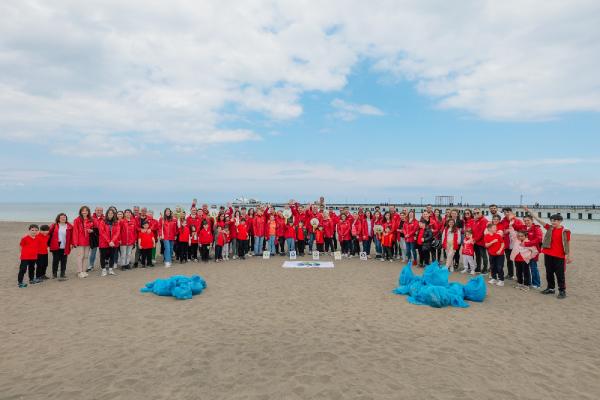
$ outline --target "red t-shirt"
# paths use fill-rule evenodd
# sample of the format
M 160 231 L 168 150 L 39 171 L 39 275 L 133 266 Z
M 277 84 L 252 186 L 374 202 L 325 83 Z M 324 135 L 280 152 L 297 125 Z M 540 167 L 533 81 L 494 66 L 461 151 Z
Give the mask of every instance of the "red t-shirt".
M 141 249 L 150 249 L 154 247 L 153 244 L 154 235 L 152 231 L 148 230 L 147 232 L 142 231 L 141 230 L 139 234 L 140 244 Z
M 488 248 L 488 254 L 494 256 L 499 255 L 498 253 L 500 250 L 503 243 L 503 236 L 498 233 L 494 233 L 496 234 L 486 234 L 484 240 L 486 244 L 486 245 L 496 239 L 497 241 L 489 247 Z
M 190 236 L 190 231 L 188 226 L 186 225 L 187 226 L 183 226 L 180 228 L 179 237 L 179 242 L 183 242 L 185 243 L 189 242 Z
M 247 227 L 245 223 L 243 224 L 240 223 L 237 227 L 238 234 L 237 237 L 240 240 L 247 240 L 248 238 L 248 234 Z
M 225 232 L 219 232 L 217 235 L 217 239 L 216 243 L 218 246 L 222 246 L 224 245 L 226 240 L 226 235 L 223 233 Z
M 21 251 L 20 260 L 37 260 L 38 252 L 38 240 L 30 235 L 26 235 L 20 240 Z
M 324 242 L 324 234 L 322 230 L 318 229 L 315 232 L 315 240 L 317 244 L 323 244 Z
M 38 243 L 37 253 L 42 255 L 47 254 L 48 254 L 48 238 L 49 238 L 48 234 L 45 234 L 40 232 L 36 237 L 37 245 Z
M 297 235 L 297 240 L 304 240 L 304 233 L 303 228 L 299 227 L 298 226 Z
M 462 254 L 468 256 L 473 256 L 474 254 L 474 243 L 472 238 L 470 241 L 465 240 L 465 241 L 463 244 L 462 250 Z
M 552 235 L 551 241 L 550 248 L 543 248 L 541 253 L 551 256 L 559 258 L 564 258 L 566 257 L 563 246 L 562 235 L 564 229 L 561 225 L 561 228 L 553 230 Z M 567 230 L 566 235 L 568 241 L 570 241 L 570 231 Z M 545 228 L 547 230 L 553 227 L 549 224 L 545 224 Z

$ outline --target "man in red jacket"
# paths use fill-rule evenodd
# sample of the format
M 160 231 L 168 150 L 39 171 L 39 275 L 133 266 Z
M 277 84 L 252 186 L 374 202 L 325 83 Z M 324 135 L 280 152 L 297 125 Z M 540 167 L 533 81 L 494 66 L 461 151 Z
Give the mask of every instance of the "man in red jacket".
M 528 240 L 522 244 L 526 247 L 536 247 L 541 254 L 541 246 L 543 238 L 542 230 L 540 226 L 534 223 L 531 215 L 527 214 L 523 219 L 526 228 Z M 541 280 L 538 267 L 539 254 L 529 261 L 532 288 L 539 289 L 541 286 Z
M 485 246 L 485 233 L 488 221 L 483 215 L 481 209 L 475 208 L 473 213 L 474 215 L 474 219 L 472 227 L 475 253 L 476 257 L 476 272 L 480 272 L 484 274 L 488 272 L 488 261 L 487 250 Z M 483 269 L 480 267 L 483 259 Z
M 508 272 L 506 277 L 509 281 L 514 279 L 514 264 L 510 257 L 512 250 L 512 245 L 508 228 L 512 226 L 515 231 L 520 231 L 525 229 L 525 226 L 522 221 L 517 218 L 510 207 L 504 207 L 502 210 L 504 216 L 498 225 L 498 230 L 502 230 L 505 247 L 505 255 L 507 268 Z

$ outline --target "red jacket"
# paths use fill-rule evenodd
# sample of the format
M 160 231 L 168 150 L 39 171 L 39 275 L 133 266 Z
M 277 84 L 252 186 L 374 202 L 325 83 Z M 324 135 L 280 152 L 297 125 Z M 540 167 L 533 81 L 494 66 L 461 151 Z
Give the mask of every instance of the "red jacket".
M 217 237 L 216 244 L 218 246 L 224 246 L 225 243 L 227 239 L 225 234 L 222 230 L 221 232 L 217 233 Z
M 136 222 L 133 218 L 129 220 L 123 218 L 120 222 L 120 244 L 124 246 L 131 246 L 135 244 L 137 240 L 137 234 L 138 232 Z
M 198 232 L 198 240 L 201 245 L 207 245 L 212 243 L 213 241 L 213 235 L 211 230 L 209 229 L 200 229 Z
M 195 218 L 190 215 L 186 218 L 187 224 L 190 228 L 191 230 L 191 226 L 195 226 L 196 228 L 196 232 L 198 232 L 201 228 L 201 224 L 203 220 L 203 218 L 197 214 Z
M 407 221 L 405 222 L 404 227 L 405 240 L 408 244 L 409 243 L 415 242 L 415 235 L 419 229 L 419 224 L 417 219 L 413 219 L 411 222 Z
M 481 246 L 485 246 L 484 234 L 487 228 L 489 222 L 486 218 L 482 216 L 479 220 L 473 219 L 472 229 L 473 233 L 473 239 L 476 245 Z
M 190 236 L 191 232 L 189 227 L 187 224 L 184 226 L 179 227 L 179 230 L 178 241 L 184 243 L 189 243 L 190 241 Z
M 285 237 L 286 227 L 287 226 L 284 218 L 280 218 L 276 217 L 276 223 L 277 221 L 276 229 L 276 233 L 277 237 Z
M 28 234 L 21 238 L 20 243 L 21 251 L 20 256 L 20 260 L 25 260 L 30 261 L 37 260 L 38 256 L 38 245 L 39 239 L 32 237 Z
M 541 253 L 541 246 L 543 239 L 543 235 L 541 227 L 539 225 L 533 224 L 530 228 L 526 228 L 527 232 L 528 238 L 523 244 L 523 246 L 528 247 L 536 247 L 539 253 Z M 538 261 L 539 257 L 539 254 L 532 259 L 534 261 Z
M 458 250 L 460 243 L 460 238 L 459 231 L 461 231 L 457 228 L 455 228 L 453 234 L 453 248 L 455 251 Z M 443 249 L 446 249 L 447 243 L 447 237 L 449 232 L 449 228 L 445 228 L 444 230 L 443 237 L 443 241 L 442 245 Z
M 78 216 L 73 222 L 73 246 L 89 246 L 89 234 L 88 230 L 93 229 L 96 224 L 93 218 L 88 218 L 84 220 Z
M 510 223 L 509 219 L 505 216 L 498 224 L 498 230 L 503 230 L 503 238 L 506 249 L 512 248 L 511 244 L 509 231 Z M 517 218 L 514 218 L 513 229 L 516 231 L 524 230 L 525 226 L 523 222 Z
M 296 227 L 292 225 L 287 225 L 286 228 L 285 238 L 288 239 L 296 239 Z
M 113 224 L 111 229 L 109 224 L 104 219 L 100 221 L 98 226 L 99 234 L 99 248 L 110 248 L 109 244 L 111 241 L 114 243 L 114 247 L 118 247 L 120 243 L 119 241 L 120 237 L 120 228 L 116 220 Z
M 253 231 L 254 235 L 258 237 L 266 235 L 265 234 L 265 230 L 266 222 L 264 216 L 265 215 L 256 215 L 253 220 Z
M 50 251 L 55 251 L 60 249 L 60 246 L 58 238 L 59 230 L 59 224 L 53 223 L 50 227 L 50 242 L 49 247 Z M 72 244 L 73 226 L 69 223 L 67 223 L 66 242 L 64 247 L 64 251 L 65 255 L 70 254 Z
M 178 230 L 177 221 L 174 217 L 169 220 L 163 219 L 162 216 L 159 220 L 159 232 L 161 236 L 164 240 L 174 241 L 176 237 Z
M 248 232 L 246 223 L 240 223 L 237 227 L 237 238 L 240 240 L 247 240 L 248 238 Z
M 360 219 L 361 227 L 359 238 L 359 239 L 363 241 L 368 240 L 368 238 L 373 236 L 373 229 L 374 225 L 373 223 L 373 219 L 371 219 L 371 230 L 369 233 L 369 228 L 367 219 L 368 218 L 364 217 Z
M 248 232 L 248 233 L 250 236 L 254 236 L 254 221 L 255 217 L 252 217 L 246 216 L 246 224 Z M 258 235 L 261 236 L 263 235 Z
M 394 239 L 394 234 L 391 232 L 387 233 L 384 233 L 382 237 L 382 246 L 385 247 L 391 247 L 393 243 Z
M 318 229 L 314 232 L 315 236 L 315 240 L 317 244 L 323 244 L 324 242 L 324 235 L 323 230 Z
M 335 228 L 332 220 L 331 218 L 329 219 L 324 219 L 322 223 L 323 225 L 324 237 L 329 238 L 333 238 Z
M 337 226 L 338 238 L 338 240 L 342 241 L 351 239 L 351 224 L 347 219 L 343 221 L 341 219 Z

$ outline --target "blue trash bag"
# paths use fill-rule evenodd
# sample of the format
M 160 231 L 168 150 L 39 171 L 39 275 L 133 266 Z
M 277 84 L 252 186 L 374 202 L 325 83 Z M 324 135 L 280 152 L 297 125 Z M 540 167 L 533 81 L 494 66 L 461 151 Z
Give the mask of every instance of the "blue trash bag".
M 412 270 L 412 261 L 410 261 L 401 271 L 399 278 L 399 286 L 402 286 L 409 285 L 415 277 L 415 276 Z
M 173 287 L 172 292 L 172 296 L 179 300 L 191 299 L 192 295 L 191 282 L 186 282 L 182 280 L 180 281 L 179 281 L 177 285 Z
M 450 283 L 449 284 L 448 289 L 450 292 L 455 294 L 461 298 L 464 298 L 464 291 L 463 286 L 461 283 L 457 282 L 452 282 Z
M 479 302 L 483 302 L 486 296 L 487 288 L 483 276 L 479 275 L 480 276 L 470 279 L 468 283 L 464 285 L 463 289 L 464 293 L 464 298 L 471 301 Z
M 437 262 L 433 262 L 433 263 L 425 267 L 423 274 L 423 279 L 428 285 L 443 286 L 448 286 L 448 282 L 449 272 L 446 267 L 440 268 Z
M 156 279 L 155 281 L 147 283 L 144 288 L 141 289 L 141 292 L 151 292 L 157 295 L 162 296 L 171 296 L 172 287 L 174 282 L 169 279 Z
M 190 277 L 180 275 L 176 275 L 165 279 L 156 279 L 155 281 L 147 283 L 144 288 L 140 289 L 141 292 L 151 292 L 160 296 L 171 296 L 181 300 L 186 299 L 191 299 L 193 295 L 200 294 L 206 287 L 206 281 L 201 277 L 197 275 L 194 275 Z
M 197 275 L 193 275 L 191 278 L 191 290 L 193 295 L 196 295 L 202 293 L 202 292 L 206 286 L 206 281 L 205 283 L 204 279 Z

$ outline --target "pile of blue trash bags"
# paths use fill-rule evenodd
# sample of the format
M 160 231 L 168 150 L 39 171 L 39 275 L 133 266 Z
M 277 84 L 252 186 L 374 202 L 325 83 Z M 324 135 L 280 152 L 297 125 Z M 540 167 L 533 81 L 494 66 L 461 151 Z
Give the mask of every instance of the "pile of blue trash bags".
M 487 290 L 483 276 L 480 275 L 471 279 L 464 285 L 458 282 L 448 282 L 449 274 L 448 268 L 439 266 L 437 261 L 425 267 L 422 276 L 415 275 L 412 270 L 412 263 L 410 263 L 402 269 L 399 279 L 399 287 L 393 290 L 393 293 L 401 295 L 408 295 L 407 299 L 410 303 L 420 305 L 428 305 L 432 307 L 439 308 L 449 306 L 466 308 L 470 306 L 465 300 L 478 302 L 482 302 L 485 298 Z
M 151 292 L 159 296 L 172 296 L 179 300 L 192 299 L 193 296 L 201 293 L 207 286 L 206 282 L 200 275 L 193 275 L 190 277 L 180 275 L 176 275 L 165 279 L 156 279 L 155 281 L 146 283 L 145 287 L 140 289 L 141 293 Z

